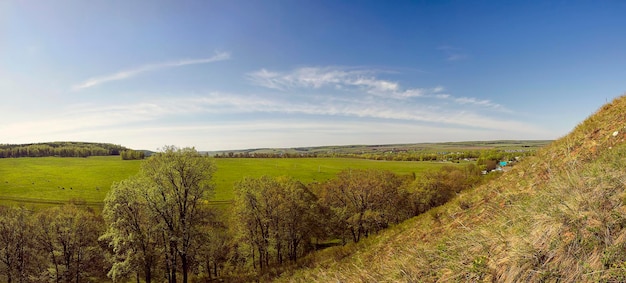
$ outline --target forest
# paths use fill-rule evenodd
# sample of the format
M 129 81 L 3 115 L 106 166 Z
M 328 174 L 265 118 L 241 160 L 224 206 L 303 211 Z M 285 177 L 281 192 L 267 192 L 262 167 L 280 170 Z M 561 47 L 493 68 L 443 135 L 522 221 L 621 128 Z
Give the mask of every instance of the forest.
M 119 155 L 123 151 L 128 150 L 128 149 L 119 145 L 104 143 L 67 142 L 50 142 L 46 143 L 22 144 L 19 145 L 0 144 L 0 158 L 36 157 L 46 157 L 50 156 L 67 157 L 83 157 L 96 156 Z
M 497 174 L 481 175 L 480 168 L 473 164 L 462 166 L 447 166 L 418 175 L 401 176 L 384 170 L 344 170 L 331 180 L 305 185 L 291 177 L 275 177 L 245 178 L 235 185 L 236 196 L 233 204 L 217 206 L 209 203 L 214 188 L 212 180 L 216 167 L 213 160 L 191 148 L 165 147 L 163 151 L 143 161 L 138 175 L 114 184 L 106 197 L 103 211 L 94 211 L 76 201 L 63 206 L 35 210 L 21 206 L 0 208 L 0 282 L 98 282 L 110 280 L 117 282 L 137 281 L 150 282 L 208 282 L 215 279 L 246 281 L 281 268 L 287 268 L 312 251 L 330 246 L 357 242 L 379 231 L 444 203 L 461 191 L 473 187 Z

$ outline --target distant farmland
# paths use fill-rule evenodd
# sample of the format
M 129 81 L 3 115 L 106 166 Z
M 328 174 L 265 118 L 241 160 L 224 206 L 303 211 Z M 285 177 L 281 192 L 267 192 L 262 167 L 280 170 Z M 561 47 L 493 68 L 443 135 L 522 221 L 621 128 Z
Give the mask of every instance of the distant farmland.
M 137 173 L 140 165 L 140 161 L 123 161 L 119 156 L 111 157 L 67 158 L 54 157 L 34 158 L 10 158 L 0 159 L 0 201 L 10 201 L 40 203 L 54 203 L 65 202 L 72 199 L 81 199 L 91 204 L 97 204 L 102 202 L 113 182 L 125 179 Z
M 116 156 L 114 157 L 65 158 L 52 157 L 38 158 L 12 158 L 0 159 L 0 203 L 55 204 L 66 202 L 73 199 L 80 199 L 91 205 L 101 205 L 112 183 L 128 178 L 138 172 L 141 162 L 136 160 L 125 161 Z M 377 168 L 391 171 L 400 174 L 411 174 L 452 163 L 430 162 L 401 162 L 340 158 L 301 158 L 291 159 L 282 158 L 278 159 L 215 159 L 217 170 L 214 177 L 216 187 L 214 201 L 229 201 L 234 197 L 233 184 L 247 176 L 258 177 L 263 175 L 276 176 L 290 176 L 306 184 L 328 180 L 344 169 L 354 169 Z

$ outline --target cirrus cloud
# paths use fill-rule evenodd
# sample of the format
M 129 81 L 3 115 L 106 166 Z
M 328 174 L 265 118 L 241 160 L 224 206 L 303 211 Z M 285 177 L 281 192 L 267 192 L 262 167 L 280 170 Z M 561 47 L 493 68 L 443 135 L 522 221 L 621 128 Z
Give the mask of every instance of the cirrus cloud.
M 211 57 L 196 59 L 189 59 L 164 62 L 154 64 L 150 64 L 130 69 L 124 70 L 108 75 L 93 77 L 88 79 L 73 86 L 72 85 L 72 90 L 76 91 L 96 86 L 113 81 L 128 79 L 143 73 L 169 68 L 190 65 L 203 64 L 230 59 L 230 53 L 220 52 Z
M 285 91 L 291 91 L 304 88 L 317 89 L 328 87 L 339 89 L 357 91 L 372 95 L 390 98 L 402 99 L 425 96 L 442 92 L 444 88 L 440 86 L 429 88 L 402 88 L 398 82 L 378 78 L 376 70 L 367 69 L 332 67 L 304 67 L 287 72 L 276 72 L 263 69 L 253 72 L 247 74 L 248 80 L 256 85 L 276 90 Z

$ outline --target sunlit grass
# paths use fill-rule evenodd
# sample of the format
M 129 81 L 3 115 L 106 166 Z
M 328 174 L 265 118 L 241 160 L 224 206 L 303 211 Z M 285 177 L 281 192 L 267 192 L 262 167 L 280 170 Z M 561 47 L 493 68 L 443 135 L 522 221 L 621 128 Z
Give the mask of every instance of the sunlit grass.
M 102 202 L 113 182 L 125 179 L 137 173 L 139 168 L 139 161 L 123 161 L 118 157 L 61 158 L 57 157 L 47 157 L 45 158 L 16 158 L 0 159 L 0 198 L 6 200 L 37 202 L 61 202 L 73 199 L 81 199 L 89 203 L 97 203 Z
M 28 203 L 41 205 L 62 203 L 74 199 L 79 199 L 93 205 L 100 205 L 104 199 L 113 182 L 121 181 L 139 172 L 141 161 L 135 160 L 122 160 L 117 156 L 106 157 L 72 158 L 47 157 L 43 158 L 16 158 L 0 159 L 0 203 L 10 204 L 19 203 Z M 244 177 L 277 176 L 290 176 L 306 184 L 328 180 L 342 170 L 353 169 L 379 168 L 401 174 L 411 174 L 452 163 L 430 162 L 397 162 L 339 158 L 300 158 L 298 159 L 214 159 L 217 167 L 214 177 L 215 189 L 214 201 L 230 201 L 234 198 L 233 185 Z
M 433 162 L 421 162 L 379 161 L 359 159 L 337 158 L 306 158 L 282 159 L 215 159 L 218 168 L 215 174 L 214 179 L 217 188 L 214 200 L 231 200 L 234 196 L 233 185 L 238 181 L 246 177 L 260 177 L 264 175 L 273 176 L 289 176 L 306 184 L 325 181 L 331 179 L 338 173 L 343 170 L 376 168 L 389 171 L 403 175 L 423 172 L 425 170 L 434 169 L 453 163 Z

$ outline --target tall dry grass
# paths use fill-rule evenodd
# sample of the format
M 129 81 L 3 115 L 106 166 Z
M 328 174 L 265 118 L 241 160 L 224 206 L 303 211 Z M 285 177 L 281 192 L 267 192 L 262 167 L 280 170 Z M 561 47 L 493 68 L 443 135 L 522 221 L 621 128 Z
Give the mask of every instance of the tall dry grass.
M 621 97 L 606 105 L 578 126 L 569 134 L 540 151 L 537 156 L 526 160 L 495 181 L 462 193 L 449 203 L 405 222 L 355 245 L 333 248 L 311 255 L 302 266 L 277 280 L 287 282 L 531 282 L 626 282 L 626 144 L 626 97 Z

